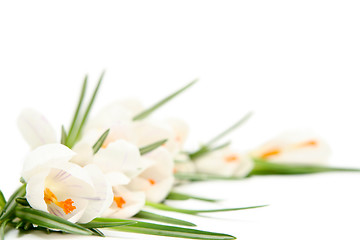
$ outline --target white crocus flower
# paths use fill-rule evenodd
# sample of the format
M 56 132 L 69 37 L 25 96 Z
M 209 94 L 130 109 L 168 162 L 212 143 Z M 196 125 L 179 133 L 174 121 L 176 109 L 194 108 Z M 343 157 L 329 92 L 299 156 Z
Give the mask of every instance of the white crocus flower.
M 252 156 L 256 158 L 271 162 L 278 163 L 312 164 L 319 165 L 326 164 L 331 153 L 330 148 L 326 142 L 317 136 L 313 133 L 308 131 L 290 131 L 284 133 L 269 141 L 265 143 L 258 148 L 252 152 Z
M 113 196 L 110 185 L 100 170 L 95 165 L 89 165 L 84 168 L 72 163 L 67 162 L 72 158 L 70 156 L 75 154 L 68 148 L 60 144 L 48 144 L 40 147 L 29 153 L 28 157 L 25 159 L 23 175 L 27 182 L 26 193 L 26 197 L 31 207 L 40 210 L 45 211 L 73 222 L 86 223 L 99 216 L 109 207 L 112 202 Z
M 139 212 L 145 205 L 145 193 L 141 191 L 131 191 L 125 187 L 120 185 L 118 185 L 113 187 L 114 198 L 111 206 L 107 209 L 103 215 L 103 217 L 117 218 L 126 219 L 133 216 Z
M 21 113 L 18 118 L 18 126 L 22 135 L 31 148 L 34 149 L 39 146 L 51 143 L 55 143 L 57 141 L 56 136 L 55 130 L 53 128 L 44 116 L 38 112 L 32 109 L 24 109 Z
M 173 186 L 174 182 L 173 169 L 174 171 L 174 163 L 171 155 L 167 149 L 163 147 L 161 147 L 149 153 L 144 157 L 152 161 L 153 165 L 146 169 L 137 177 L 132 180 L 128 186 L 130 190 L 139 191 L 144 191 L 146 195 L 146 199 L 152 202 L 161 202 L 168 194 Z
M 200 158 L 195 160 L 195 164 L 198 172 L 209 174 L 211 174 L 228 177 L 236 176 L 237 177 L 246 177 L 253 168 L 254 164 L 251 158 L 246 154 L 241 154 L 229 148 L 225 148 L 210 153 Z

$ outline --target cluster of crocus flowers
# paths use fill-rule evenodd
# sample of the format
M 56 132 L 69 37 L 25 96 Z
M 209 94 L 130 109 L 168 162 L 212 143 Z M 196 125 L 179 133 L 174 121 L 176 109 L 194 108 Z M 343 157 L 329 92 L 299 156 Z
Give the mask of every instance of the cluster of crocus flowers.
M 28 155 L 25 161 L 22 176 L 27 183 L 26 197 L 31 207 L 51 213 L 73 222 L 88 222 L 97 217 L 105 217 L 128 218 L 139 212 L 144 206 L 146 201 L 157 202 L 163 201 L 173 187 L 174 181 L 174 158 L 179 154 L 187 134 L 187 125 L 179 119 L 171 119 L 163 121 L 148 119 L 133 122 L 133 117 L 143 109 L 138 102 L 129 100 L 111 104 L 103 109 L 93 118 L 88 121 L 81 139 L 75 143 L 72 149 L 56 142 L 55 132 L 46 119 L 36 111 L 28 109 L 22 112 L 19 118 L 18 125 L 25 139 L 33 150 Z M 163 145 L 148 153 L 141 155 L 139 148 L 166 139 Z M 96 141 L 107 128 L 108 136 L 95 153 L 93 147 Z

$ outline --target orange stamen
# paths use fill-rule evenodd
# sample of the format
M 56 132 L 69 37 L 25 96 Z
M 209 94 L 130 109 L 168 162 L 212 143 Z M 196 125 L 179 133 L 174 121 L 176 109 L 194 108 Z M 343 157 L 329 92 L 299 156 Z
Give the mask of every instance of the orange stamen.
M 225 161 L 231 163 L 229 162 L 233 162 L 239 160 L 239 156 L 235 154 L 230 154 L 232 155 L 229 155 L 225 157 Z
M 270 150 L 265 152 L 260 156 L 262 159 L 266 159 L 268 157 L 275 156 L 273 155 L 277 155 L 282 152 L 281 151 L 280 149 L 272 149 Z
M 122 208 L 125 203 L 126 205 L 126 201 L 120 196 L 116 197 L 114 197 L 114 201 L 116 204 L 118 208 Z
M 74 210 L 77 208 L 74 206 L 73 205 L 74 201 L 71 199 L 66 199 L 65 201 L 61 201 L 59 202 L 55 194 L 48 188 L 47 187 L 44 191 L 44 200 L 46 204 L 50 204 L 53 203 L 62 208 L 65 214 L 69 214 Z
M 148 179 L 148 180 L 151 185 L 155 185 L 156 181 L 152 179 Z
M 311 140 L 300 144 L 299 146 L 302 147 L 306 147 L 317 146 L 318 144 L 318 142 L 314 140 Z

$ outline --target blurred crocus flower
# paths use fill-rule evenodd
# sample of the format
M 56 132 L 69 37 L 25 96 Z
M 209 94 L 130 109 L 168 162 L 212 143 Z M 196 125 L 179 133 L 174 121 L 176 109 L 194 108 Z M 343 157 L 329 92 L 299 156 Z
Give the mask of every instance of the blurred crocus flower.
M 317 136 L 313 133 L 308 131 L 290 131 L 282 134 L 265 143 L 252 152 L 252 156 L 257 159 L 277 163 L 283 163 L 306 164 L 322 165 L 327 163 L 329 157 L 331 152 L 328 144 L 323 140 Z
M 199 158 L 195 160 L 195 164 L 198 172 L 202 173 L 211 174 L 227 177 L 244 177 L 248 175 L 253 168 L 254 164 L 251 158 L 246 154 L 241 154 L 235 151 L 228 147 L 222 149 L 214 151 Z
M 76 154 L 71 150 L 62 144 L 46 144 L 30 152 L 25 161 L 22 176 L 27 182 L 26 193 L 26 197 L 31 207 L 50 213 L 73 222 L 86 223 L 97 217 L 101 216 L 105 210 L 109 207 L 112 202 L 113 196 L 110 185 L 98 167 L 93 165 L 89 165 L 83 168 L 68 161 Z
M 165 198 L 173 187 L 174 181 L 173 171 L 174 167 L 174 162 L 171 155 L 167 149 L 163 147 L 161 147 L 149 153 L 142 157 L 149 160 L 154 164 L 145 170 L 137 177 L 132 180 L 128 186 L 130 190 L 137 191 L 144 191 L 146 195 L 146 200 L 153 202 L 160 202 L 165 199 Z

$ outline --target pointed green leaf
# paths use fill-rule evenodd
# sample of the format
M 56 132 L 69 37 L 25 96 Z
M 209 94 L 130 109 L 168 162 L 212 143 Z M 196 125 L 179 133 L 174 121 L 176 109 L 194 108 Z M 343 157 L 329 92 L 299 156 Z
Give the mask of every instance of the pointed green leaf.
M 191 181 L 203 181 L 222 180 L 236 180 L 243 179 L 243 178 L 232 176 L 228 177 L 210 174 L 196 173 L 175 173 L 174 175 L 176 179 L 180 180 Z
M 18 208 L 15 212 L 16 216 L 21 219 L 29 222 L 36 225 L 47 228 L 63 231 L 68 233 L 84 235 L 92 235 L 93 233 L 89 230 L 88 229 L 76 224 L 70 222 L 66 220 L 51 214 L 41 211 L 30 208 Z
M 68 144 L 68 145 L 71 149 L 75 143 L 81 136 L 83 128 L 88 118 L 89 114 L 91 110 L 95 100 L 100 87 L 104 76 L 105 72 L 103 72 L 100 77 L 99 79 L 96 87 L 89 102 L 84 114 L 78 127 L 76 133 L 74 133 L 74 137 L 73 138 L 68 141 L 70 141 Z
M 107 130 L 102 134 L 98 140 L 93 146 L 93 151 L 95 155 L 99 150 L 103 144 L 107 137 L 109 133 L 110 129 Z
M 171 224 L 179 225 L 184 226 L 196 226 L 196 225 L 190 222 L 178 219 L 165 216 L 149 212 L 145 211 L 141 211 L 134 216 L 136 218 L 138 218 L 144 219 Z
M 4 207 L 6 203 L 6 200 L 1 190 L 0 191 L 0 210 L 1 212 Z
M 112 222 L 110 221 L 105 221 L 101 222 L 100 220 L 95 220 L 97 221 L 92 221 L 88 223 L 83 224 L 79 224 L 82 226 L 86 228 L 101 228 L 118 227 L 122 226 L 131 225 L 137 223 L 136 221 L 126 220 L 128 221 L 120 221 L 122 222 L 116 221 L 118 220 Z
M 0 221 L 1 221 L 7 218 L 14 213 L 15 208 L 17 204 L 15 200 L 16 198 L 25 196 L 26 190 L 26 186 L 25 184 L 20 187 L 12 194 L 7 202 L 4 207 L 0 217 Z
M 190 228 L 177 227 L 173 226 L 158 224 L 143 222 L 140 221 L 135 224 L 127 226 L 117 227 L 111 228 L 111 229 L 124 232 L 128 232 L 145 234 L 152 235 L 163 236 L 184 238 L 201 239 L 207 239 L 216 240 L 216 239 L 220 240 L 235 239 L 235 237 L 230 235 L 212 232 L 203 231 Z M 121 222 L 127 220 L 115 219 L 102 218 L 98 218 L 93 221 L 98 221 L 103 222 L 108 221 L 112 222 L 117 220 Z
M 19 204 L 23 206 L 30 206 L 26 198 L 24 197 L 19 197 L 14 200 Z
M 196 80 L 194 80 L 182 88 L 170 95 L 158 102 L 151 107 L 137 115 L 133 118 L 134 121 L 141 120 L 147 117 L 153 112 L 162 106 L 166 103 L 174 98 L 178 95 L 183 92 L 189 88 L 198 81 Z
M 11 219 L 7 219 L 2 222 L 0 222 L 0 234 L 1 240 L 4 240 L 5 238 L 5 230 L 7 225 L 10 220 Z
M 198 210 L 196 210 L 184 209 L 172 207 L 164 204 L 159 203 L 147 202 L 146 201 L 146 205 L 154 208 L 166 211 L 178 212 L 188 214 L 195 215 L 201 213 L 223 212 L 229 211 L 233 211 L 251 209 L 258 208 L 268 206 L 266 205 L 252 206 L 248 207 L 234 208 L 214 209 Z
M 64 145 L 69 146 L 70 141 L 71 142 L 75 140 L 74 139 L 76 134 L 75 127 L 79 120 L 79 115 L 83 101 L 85 96 L 87 85 L 88 76 L 85 76 L 83 83 L 79 100 L 73 117 L 71 124 L 66 141 L 65 140 L 66 144 Z
M 66 141 L 67 137 L 66 131 L 63 125 L 62 124 L 61 133 L 61 144 L 66 145 Z
M 94 235 L 101 237 L 105 237 L 105 236 L 99 229 L 93 228 L 89 228 L 89 230 L 93 232 Z
M 186 200 L 193 199 L 202 201 L 211 202 L 217 202 L 221 200 L 205 198 L 191 195 L 187 194 L 180 193 L 176 192 L 170 192 L 167 197 L 166 199 L 169 200 Z
M 286 174 L 308 174 L 312 173 L 331 172 L 341 171 L 346 172 L 359 172 L 360 170 L 360 169 L 345 168 L 341 168 L 322 166 L 310 165 L 292 164 L 276 163 L 268 162 L 264 161 L 266 160 L 254 159 L 255 165 L 250 175 L 263 175 Z
M 142 147 L 138 150 L 140 150 L 140 154 L 143 155 L 152 151 L 156 149 L 166 143 L 167 139 L 163 139 L 165 140 L 161 140 L 152 144 Z

